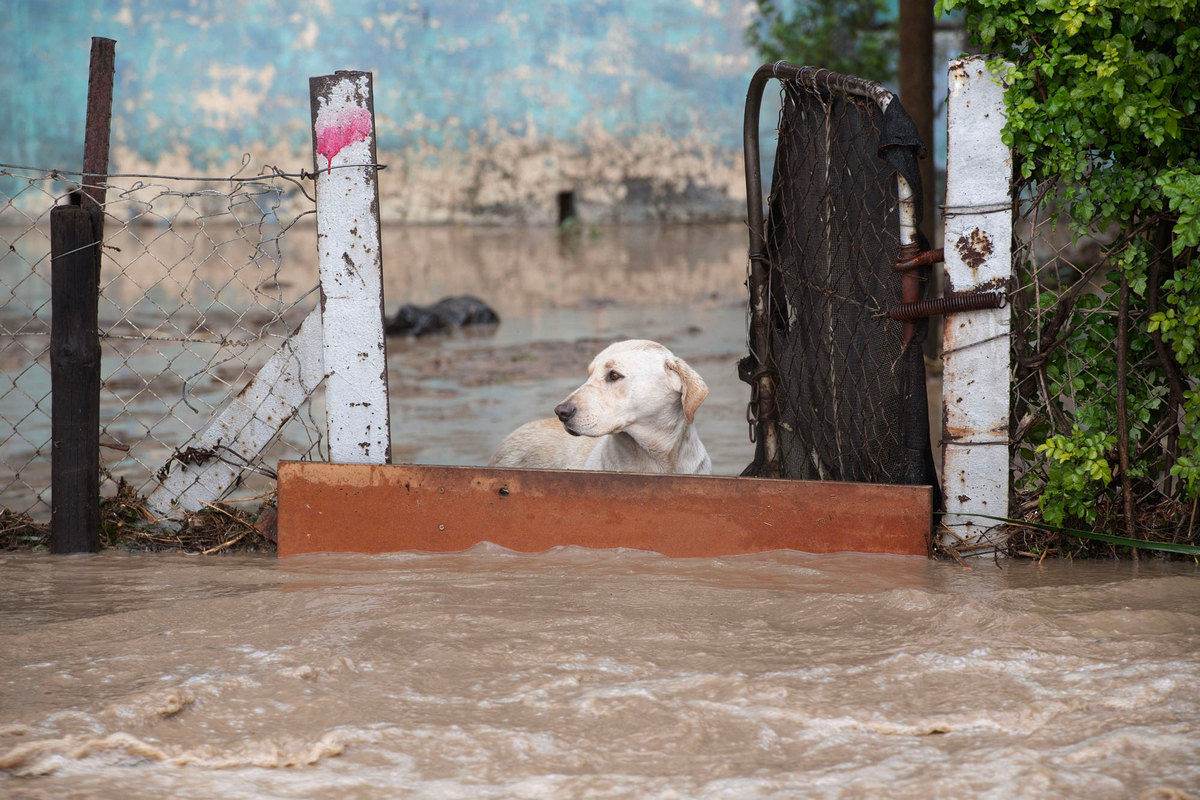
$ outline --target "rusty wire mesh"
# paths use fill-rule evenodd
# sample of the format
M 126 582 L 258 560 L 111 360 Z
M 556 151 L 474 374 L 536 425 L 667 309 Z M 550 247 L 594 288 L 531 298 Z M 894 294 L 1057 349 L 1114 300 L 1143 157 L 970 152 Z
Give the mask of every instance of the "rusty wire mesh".
M 1150 332 L 1148 323 L 1171 263 L 1169 236 L 1156 238 L 1143 230 L 1093 230 L 1081 236 L 1070 229 L 1062 197 L 1064 186 L 1024 180 L 1014 187 L 1016 202 L 1013 258 L 1012 409 L 1013 515 L 1023 519 L 1062 516 L 1064 524 L 1130 534 L 1134 538 L 1181 543 L 1194 542 L 1200 532 L 1191 527 L 1196 509 L 1186 501 L 1183 482 L 1170 473 L 1179 456 L 1187 385 L 1177 379 L 1173 390 L 1171 369 L 1179 370 L 1166 346 Z M 1059 459 L 1037 448 L 1055 437 L 1062 437 L 1068 447 L 1093 448 L 1087 457 L 1102 465 L 1074 494 L 1050 473 L 1057 468 L 1074 469 L 1080 455 Z M 1135 239 L 1148 244 L 1142 264 L 1117 262 L 1131 257 L 1126 245 Z M 1122 443 L 1121 417 L 1127 429 L 1128 444 Z M 1065 503 L 1049 514 L 1047 504 Z M 1122 285 L 1121 274 L 1135 277 Z M 1019 550 L 1022 534 L 1014 539 Z
M 891 268 L 901 254 L 896 170 L 880 157 L 886 120 L 877 97 L 831 91 L 827 85 L 802 79 L 782 80 L 778 140 L 765 231 L 770 270 L 769 288 L 770 354 L 754 356 L 777 374 L 775 396 L 778 412 L 780 475 L 788 478 L 892 483 L 935 482 L 929 449 L 923 363 L 918 351 L 925 327 L 923 320 L 907 352 L 903 337 L 903 323 L 889 319 L 886 312 L 901 303 L 901 278 Z M 915 417 L 924 437 L 917 480 L 913 479 L 911 454 L 905 450 L 908 416 Z M 760 473 L 761 452 L 747 472 Z
M 315 231 L 304 219 L 313 211 L 313 202 L 293 178 L 271 169 L 258 176 L 217 179 L 115 176 L 108 180 L 98 316 L 102 350 L 101 423 L 102 493 L 112 494 L 122 478 L 143 494 L 155 488 L 156 476 L 245 384 L 316 303 Z M 0 504 L 12 511 L 48 519 L 50 496 L 50 209 L 81 189 L 77 173 L 0 165 L 0 453 Z M 318 457 L 323 436 L 309 405 L 290 420 L 269 449 L 247 471 L 272 477 L 275 458 Z

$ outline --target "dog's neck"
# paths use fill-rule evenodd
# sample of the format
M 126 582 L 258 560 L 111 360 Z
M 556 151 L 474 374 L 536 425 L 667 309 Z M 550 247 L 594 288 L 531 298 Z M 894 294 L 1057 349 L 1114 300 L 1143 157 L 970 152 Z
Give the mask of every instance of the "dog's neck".
M 602 464 L 601 469 L 620 469 L 640 472 L 693 474 L 710 472 L 711 462 L 693 425 L 684 422 L 674 430 L 636 426 L 625 431 L 609 435 L 609 445 L 610 451 L 604 461 L 612 460 L 611 464 Z M 636 463 L 636 468 L 630 469 Z

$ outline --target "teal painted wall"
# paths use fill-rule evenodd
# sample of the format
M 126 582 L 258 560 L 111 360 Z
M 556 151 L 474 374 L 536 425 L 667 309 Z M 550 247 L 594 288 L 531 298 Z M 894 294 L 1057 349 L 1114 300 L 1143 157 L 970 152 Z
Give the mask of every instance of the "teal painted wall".
M 746 4 L 701 0 L 549 0 L 545 2 L 492 2 L 476 0 L 8 0 L 0 20 L 0 72 L 6 79 L 0 98 L 0 162 L 74 170 L 81 164 L 90 36 L 117 40 L 111 170 L 118 172 L 224 175 L 235 170 L 243 154 L 290 171 L 311 165 L 308 78 L 346 68 L 373 72 L 379 152 L 390 167 L 383 205 L 387 217 L 412 221 L 553 221 L 548 194 L 569 189 L 581 193 L 581 214 L 599 219 L 739 217 L 744 195 L 739 163 L 744 92 L 758 60 L 743 43 Z M 621 211 L 641 202 L 646 213 Z
M 2 99 L 0 161 L 71 168 L 80 162 L 90 36 L 105 36 L 118 41 L 114 101 L 114 170 L 133 152 L 152 165 L 181 152 L 194 170 L 224 169 L 245 150 L 286 145 L 299 154 L 309 145 L 308 77 L 349 68 L 374 72 L 380 150 L 396 153 L 422 146 L 428 154 L 468 150 L 498 133 L 542 138 L 584 147 L 597 129 L 619 138 L 647 132 L 695 138 L 722 148 L 739 147 L 741 106 L 752 60 L 742 41 L 742 10 L 715 2 L 670 2 L 666 0 L 565 0 L 541 2 L 330 0 L 323 2 L 184 0 L 9 0 L 0 21 L 0 69 L 9 79 Z

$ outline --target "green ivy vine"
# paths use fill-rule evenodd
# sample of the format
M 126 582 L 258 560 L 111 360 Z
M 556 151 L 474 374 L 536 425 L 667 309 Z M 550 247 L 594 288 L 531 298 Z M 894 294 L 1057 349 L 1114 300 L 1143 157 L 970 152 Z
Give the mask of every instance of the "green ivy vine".
M 1096 522 L 1096 500 L 1115 489 L 1117 409 L 1114 399 L 1117 298 L 1122 285 L 1129 287 L 1129 362 L 1151 365 L 1129 379 L 1128 425 L 1132 457 L 1129 474 L 1165 485 L 1185 507 L 1200 493 L 1200 3 L 1196 0 L 938 0 L 934 13 L 960 9 L 976 44 L 992 58 L 990 65 L 1006 82 L 1007 123 L 1004 134 L 1027 186 L 1057 186 L 1054 198 L 1059 216 L 1077 234 L 1114 229 L 1120 232 L 1105 254 L 1107 271 L 1098 290 L 1069 298 L 1082 313 L 1067 327 L 1070 336 L 1045 355 L 1045 372 L 1055 391 L 1069 393 L 1070 432 L 1044 425 L 1029 454 L 1041 458 L 1042 514 L 1050 523 Z M 1062 295 L 1044 293 L 1042 303 L 1061 301 Z

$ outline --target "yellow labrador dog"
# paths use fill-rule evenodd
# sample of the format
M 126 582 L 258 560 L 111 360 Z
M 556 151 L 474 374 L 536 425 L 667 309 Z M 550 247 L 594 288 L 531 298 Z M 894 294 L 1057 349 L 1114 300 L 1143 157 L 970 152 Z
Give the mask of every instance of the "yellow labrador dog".
M 575 469 L 654 473 L 711 474 L 711 461 L 693 425 L 694 414 L 709 392 L 703 379 L 688 365 L 659 343 L 646 340 L 629 340 L 610 345 L 595 357 L 588 368 L 589 379 L 555 408 L 556 419 L 545 419 L 525 424 L 509 435 L 494 453 L 489 466 L 552 469 Z

